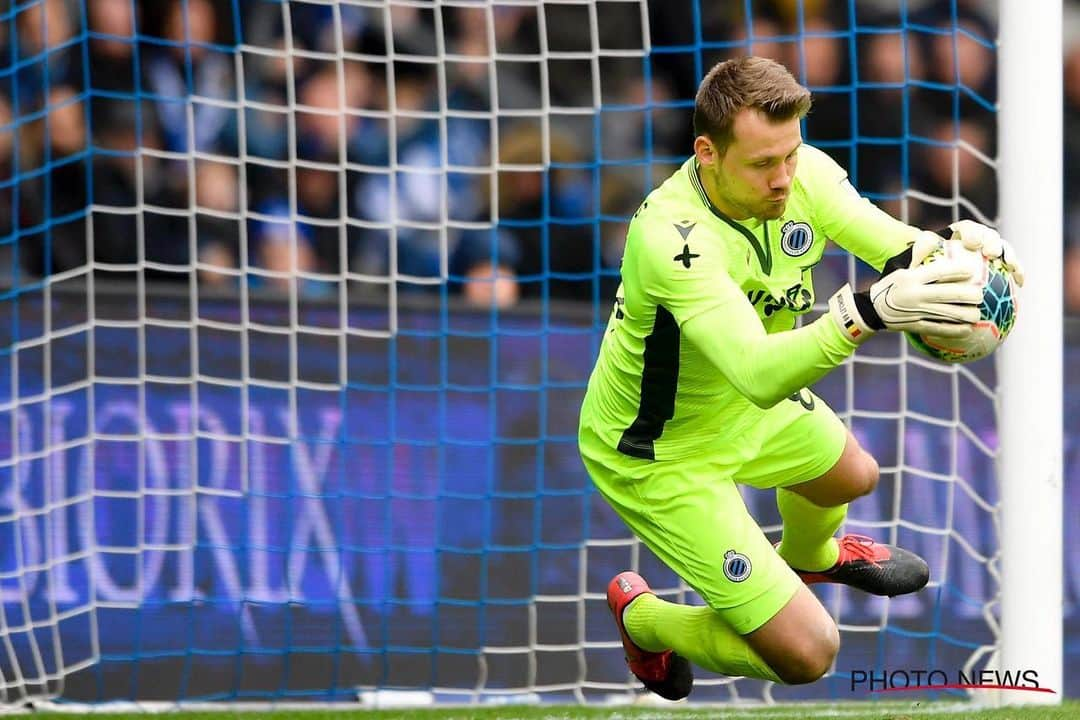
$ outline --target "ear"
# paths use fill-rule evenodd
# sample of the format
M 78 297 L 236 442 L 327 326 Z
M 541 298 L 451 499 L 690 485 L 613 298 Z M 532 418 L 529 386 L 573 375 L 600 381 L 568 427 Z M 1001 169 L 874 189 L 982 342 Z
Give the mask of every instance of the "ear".
M 700 165 L 707 166 L 711 166 L 718 160 L 719 154 L 713 142 L 706 135 L 698 135 L 694 140 L 693 147 L 695 154 Z

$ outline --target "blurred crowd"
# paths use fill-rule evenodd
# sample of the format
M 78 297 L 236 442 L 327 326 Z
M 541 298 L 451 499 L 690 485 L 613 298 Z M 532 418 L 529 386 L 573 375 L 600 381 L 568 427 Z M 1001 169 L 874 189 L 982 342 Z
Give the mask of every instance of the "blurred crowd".
M 4 1 L 0 29 L 0 221 L 12 273 L 54 274 L 85 267 L 89 247 L 99 268 L 120 272 L 143 268 L 157 279 L 186 280 L 194 267 L 205 286 L 288 288 L 312 297 L 334 294 L 343 275 L 352 293 L 386 293 L 387 277 L 397 278 L 398 292 L 432 293 L 445 287 L 477 304 L 510 305 L 524 298 L 606 299 L 616 279 L 626 219 L 646 192 L 689 154 L 691 101 L 700 76 L 714 61 L 749 52 L 783 61 L 815 93 L 805 135 L 847 167 L 858 189 L 907 221 L 936 230 L 963 216 L 991 222 L 996 216 L 994 2 L 761 0 L 748 4 L 669 0 L 649 3 L 650 61 L 615 51 L 643 46 L 638 3 L 547 4 L 542 16 L 526 5 L 454 6 L 281 4 L 270 0 L 47 0 L 28 5 Z M 1080 38 L 1065 59 L 1066 119 L 1066 307 L 1080 310 Z

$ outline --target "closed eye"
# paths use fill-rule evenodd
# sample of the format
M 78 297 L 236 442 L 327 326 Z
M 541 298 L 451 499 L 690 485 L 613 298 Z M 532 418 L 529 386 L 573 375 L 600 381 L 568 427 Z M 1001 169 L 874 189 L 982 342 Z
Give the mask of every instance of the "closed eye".
M 757 168 L 767 168 L 773 164 L 778 160 L 775 158 L 763 158 L 765 159 L 758 160 L 751 163 L 751 166 Z M 796 148 L 784 158 L 784 162 L 790 161 L 796 157 L 798 148 Z

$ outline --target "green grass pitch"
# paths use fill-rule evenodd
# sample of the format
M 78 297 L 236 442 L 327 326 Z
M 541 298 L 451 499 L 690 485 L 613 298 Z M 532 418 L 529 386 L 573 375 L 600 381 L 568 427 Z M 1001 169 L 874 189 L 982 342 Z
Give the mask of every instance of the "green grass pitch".
M 156 717 L 171 717 L 180 720 L 252 720 L 265 718 L 269 720 L 622 720 L 810 720 L 814 718 L 838 718 L 846 720 L 920 720 L 924 718 L 954 718 L 962 720 L 1069 720 L 1080 717 L 1080 701 L 1070 699 L 1059 706 L 1032 706 L 979 710 L 954 702 L 860 703 L 764 707 L 749 709 L 738 709 L 715 706 L 689 707 L 646 707 L 630 706 L 608 707 L 567 706 L 450 707 L 433 709 L 363 710 L 344 707 L 331 710 L 254 710 L 203 712 L 176 711 L 157 714 L 118 714 L 93 712 L 90 716 L 98 720 L 145 720 Z M 64 713 L 44 713 L 55 718 L 71 717 Z

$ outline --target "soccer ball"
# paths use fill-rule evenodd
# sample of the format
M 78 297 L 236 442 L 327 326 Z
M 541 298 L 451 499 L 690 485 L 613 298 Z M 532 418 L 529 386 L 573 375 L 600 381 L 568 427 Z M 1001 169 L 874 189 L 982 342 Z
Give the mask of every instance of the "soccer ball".
M 962 339 L 936 337 L 924 334 L 905 333 L 911 345 L 924 354 L 947 363 L 967 363 L 987 357 L 1003 342 L 1013 327 L 1016 318 L 1018 290 L 1001 260 L 996 258 L 988 261 L 980 252 L 966 249 L 960 240 L 943 239 L 936 249 L 931 252 L 923 262 L 928 263 L 944 258 L 958 259 L 973 269 L 972 281 L 983 288 L 983 298 L 980 308 L 980 319 L 970 335 Z

